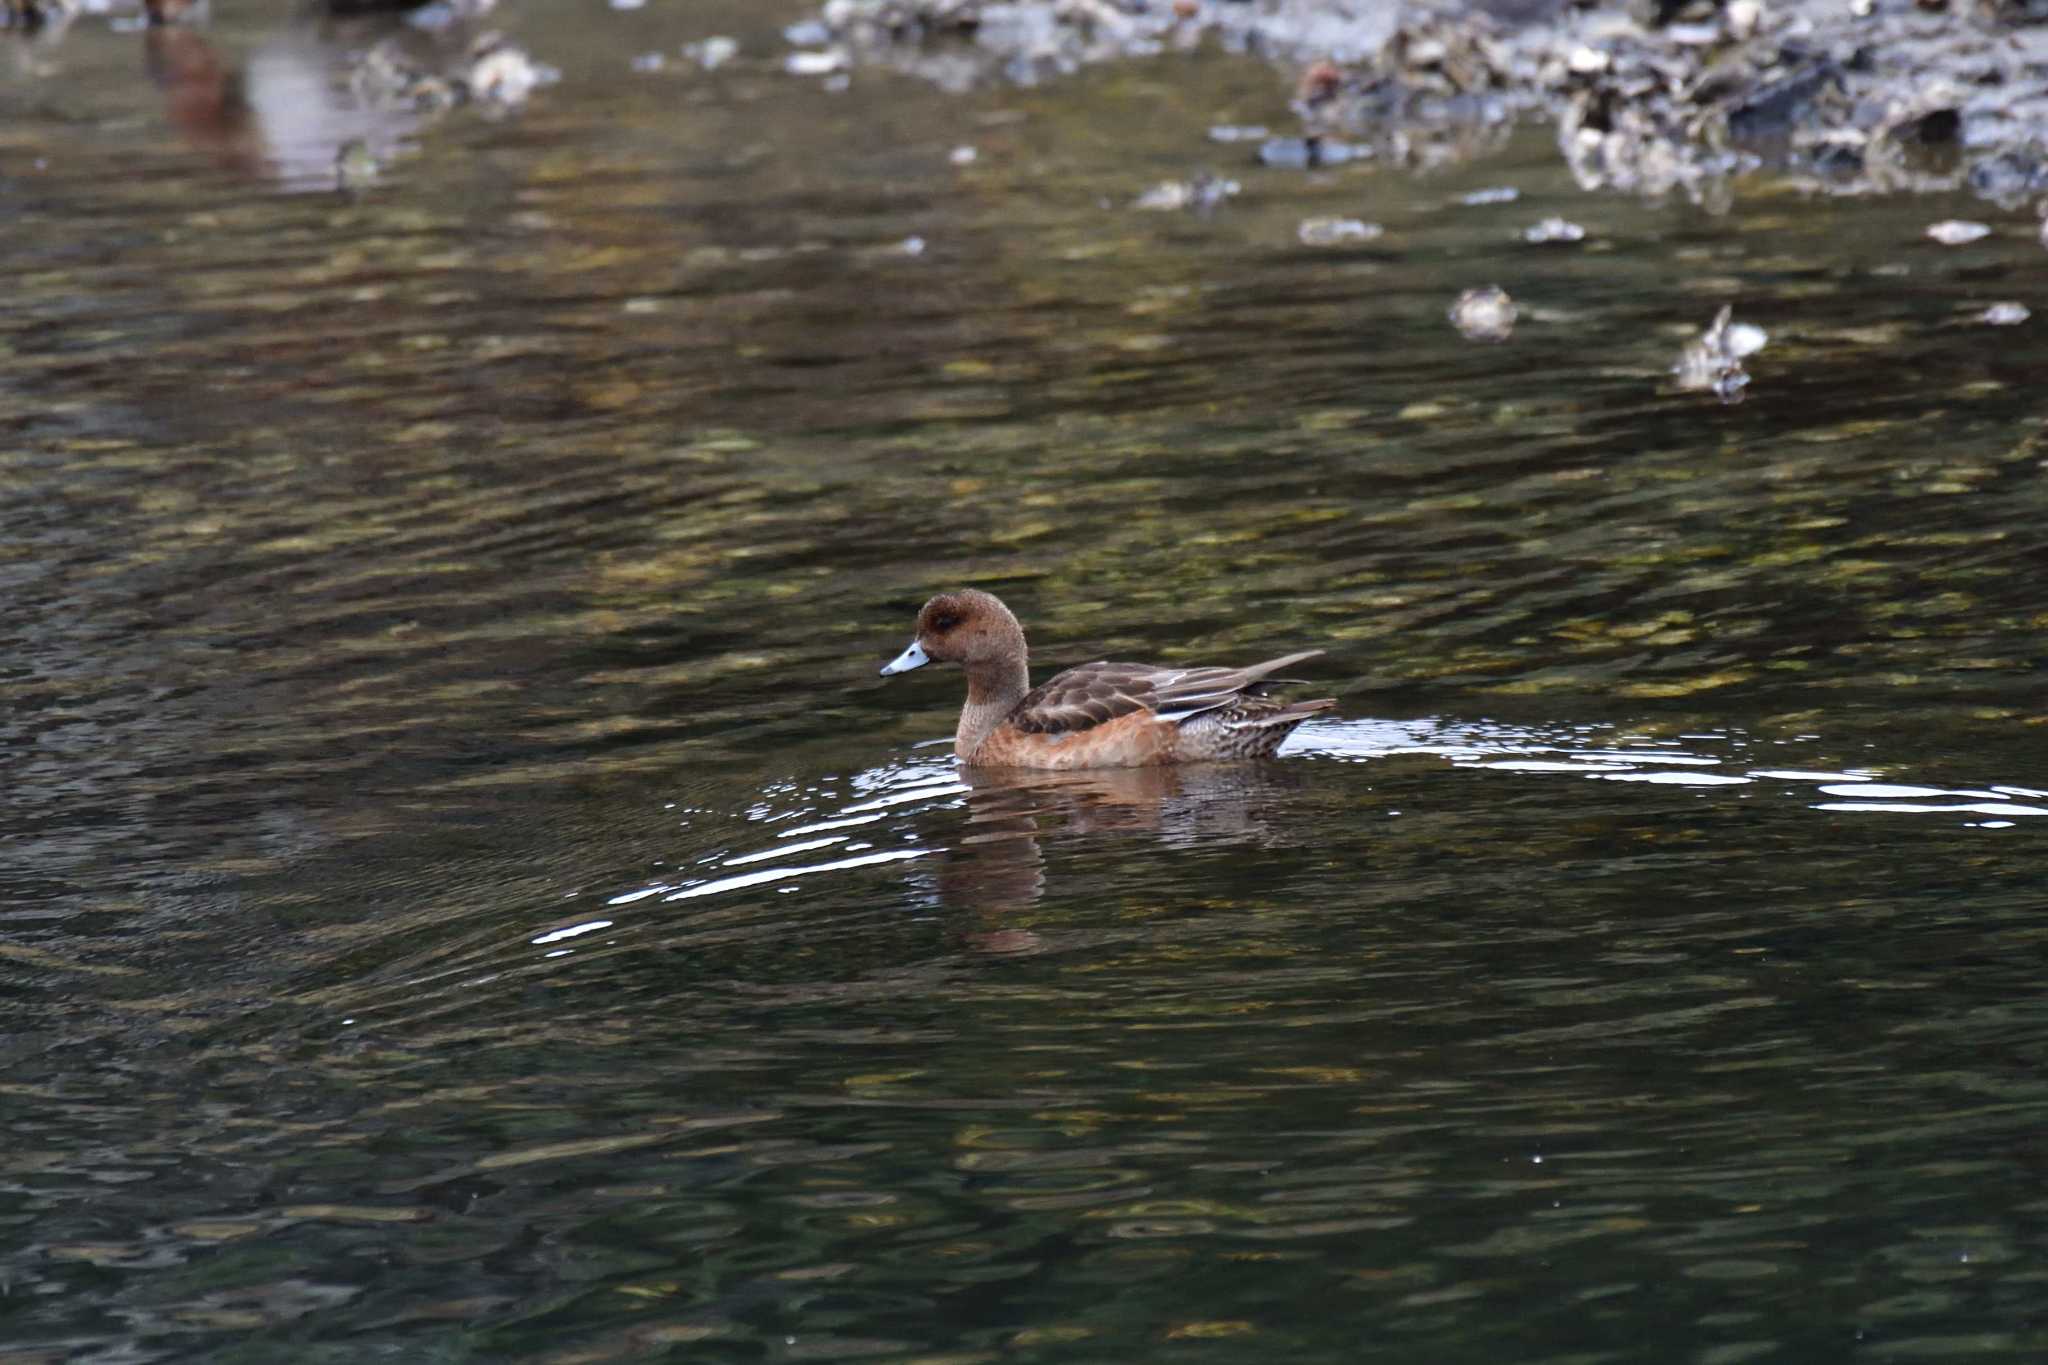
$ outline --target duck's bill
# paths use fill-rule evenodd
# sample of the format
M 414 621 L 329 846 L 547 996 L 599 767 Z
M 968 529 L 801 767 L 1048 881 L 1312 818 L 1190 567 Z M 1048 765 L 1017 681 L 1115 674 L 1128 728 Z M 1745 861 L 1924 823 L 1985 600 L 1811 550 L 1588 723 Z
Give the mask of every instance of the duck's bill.
M 889 676 L 909 671 L 923 666 L 931 661 L 919 642 L 913 640 L 909 646 L 894 659 L 880 669 L 880 676 Z

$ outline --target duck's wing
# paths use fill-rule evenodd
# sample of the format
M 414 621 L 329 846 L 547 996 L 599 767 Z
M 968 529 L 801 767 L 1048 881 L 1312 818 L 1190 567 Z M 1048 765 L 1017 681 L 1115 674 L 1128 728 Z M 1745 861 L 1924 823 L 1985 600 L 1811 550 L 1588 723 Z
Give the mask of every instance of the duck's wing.
M 1323 653 L 1313 649 L 1238 668 L 1212 667 L 1179 668 L 1101 661 L 1066 670 L 1027 694 L 1007 719 L 1019 729 L 1031 733 L 1068 733 L 1090 729 L 1138 712 L 1152 712 L 1165 721 L 1181 722 L 1205 712 L 1230 706 L 1280 670 Z

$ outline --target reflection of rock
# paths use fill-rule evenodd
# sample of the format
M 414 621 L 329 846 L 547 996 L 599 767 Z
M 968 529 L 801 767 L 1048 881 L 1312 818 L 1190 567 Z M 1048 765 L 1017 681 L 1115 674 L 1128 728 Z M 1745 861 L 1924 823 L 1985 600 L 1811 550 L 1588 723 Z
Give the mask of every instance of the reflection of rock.
M 229 65 L 206 34 L 186 24 L 158 23 L 143 35 L 146 68 L 165 94 L 167 120 L 190 142 L 213 153 L 222 165 L 243 174 L 270 177 L 292 188 L 361 190 L 401 151 L 426 119 L 470 99 L 494 111 L 516 107 L 553 74 L 495 33 L 472 39 L 457 26 L 387 36 L 352 56 L 322 28 L 298 24 L 257 47 L 241 70 Z
M 373 185 L 381 169 L 378 159 L 363 139 L 356 138 L 346 141 L 337 153 L 335 163 L 337 189 L 347 194 L 360 194 Z
M 78 10 L 77 0 L 0 0 L 0 28 L 18 28 L 35 32 L 51 25 L 60 26 L 68 23 Z

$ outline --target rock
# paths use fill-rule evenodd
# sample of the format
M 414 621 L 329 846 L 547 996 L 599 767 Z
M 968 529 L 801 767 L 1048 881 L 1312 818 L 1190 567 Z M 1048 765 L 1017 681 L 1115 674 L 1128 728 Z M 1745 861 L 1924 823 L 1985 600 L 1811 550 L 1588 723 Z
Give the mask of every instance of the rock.
M 469 64 L 463 83 L 471 98 L 507 108 L 521 104 L 544 79 L 542 69 L 537 67 L 525 50 L 505 40 L 500 34 L 484 34 L 471 47 Z

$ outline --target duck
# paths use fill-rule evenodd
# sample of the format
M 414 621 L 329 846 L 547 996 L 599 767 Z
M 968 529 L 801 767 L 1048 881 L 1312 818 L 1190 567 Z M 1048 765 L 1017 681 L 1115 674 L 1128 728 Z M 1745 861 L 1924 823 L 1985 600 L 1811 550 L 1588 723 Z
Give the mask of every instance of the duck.
M 923 604 L 910 645 L 879 670 L 885 678 L 938 662 L 961 663 L 967 674 L 968 691 L 955 734 L 954 751 L 965 766 L 1052 769 L 1122 768 L 1271 757 L 1288 734 L 1311 716 L 1335 706 L 1334 697 L 1287 703 L 1263 695 L 1280 671 L 1324 653 L 1320 649 L 1295 652 L 1241 667 L 1182 667 L 1099 661 L 1067 669 L 1034 689 L 1030 684 L 1026 635 L 1015 615 L 994 594 L 971 588 L 942 593 Z

